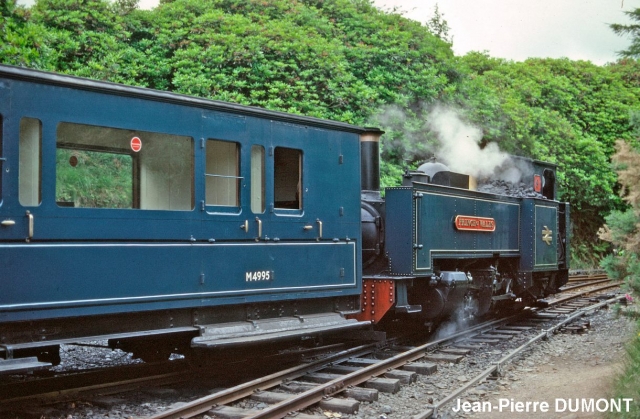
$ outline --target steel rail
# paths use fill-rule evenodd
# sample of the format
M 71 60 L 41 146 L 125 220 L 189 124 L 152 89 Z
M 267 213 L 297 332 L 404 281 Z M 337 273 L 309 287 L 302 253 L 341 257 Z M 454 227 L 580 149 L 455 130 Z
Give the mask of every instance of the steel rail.
M 380 375 L 390 369 L 396 368 L 424 356 L 428 350 L 436 347 L 445 342 L 452 341 L 481 329 L 487 328 L 491 325 L 505 322 L 523 316 L 523 312 L 510 317 L 496 320 L 455 334 L 437 341 L 431 342 L 370 366 L 338 378 L 293 397 L 247 416 L 246 419 L 280 418 L 286 415 L 290 412 L 298 410 L 320 401 L 325 397 L 341 391 L 346 387 L 360 384 L 373 376 Z M 554 305 L 565 301 L 560 299 L 553 302 Z M 570 299 L 577 298 L 581 295 L 573 295 Z M 597 291 L 589 290 L 584 294 Z M 613 287 L 608 285 L 601 289 Z
M 456 397 L 464 393 L 471 387 L 491 375 L 499 374 L 504 365 L 521 352 L 540 340 L 549 338 L 551 334 L 566 324 L 570 323 L 592 311 L 596 310 L 602 307 L 616 302 L 625 299 L 625 296 L 617 296 L 617 297 L 586 307 L 579 309 L 573 314 L 550 328 L 545 330 L 497 361 L 493 363 L 494 365 L 484 370 L 479 374 L 464 385 L 438 402 L 432 405 L 428 405 L 426 410 L 412 417 L 412 419 L 424 419 L 429 418 L 438 413 L 439 409 L 451 401 Z
M 4 383 L 0 386 L 0 406 L 30 400 L 45 400 L 53 398 L 57 401 L 75 396 L 81 393 L 96 391 L 108 391 L 112 388 L 136 387 L 146 382 L 165 383 L 184 381 L 188 380 L 189 371 L 184 361 L 172 361 L 159 364 L 140 364 L 121 366 L 114 369 L 104 369 L 74 373 L 64 376 L 39 379 L 31 381 Z
M 592 274 L 590 275 L 574 275 L 570 276 L 568 280 L 569 282 L 586 281 L 595 281 L 608 278 L 606 274 Z
M 595 285 L 603 283 L 610 282 L 611 280 L 607 278 L 608 279 L 603 279 L 593 280 L 587 283 L 583 283 L 569 286 L 568 287 L 566 286 L 561 288 L 561 292 L 565 292 L 570 291 L 574 289 L 582 288 L 582 287 Z
M 552 302 L 554 305 L 562 303 L 579 297 L 588 294 L 605 290 L 611 288 L 619 287 L 622 283 L 622 281 L 615 282 L 592 289 L 586 290 L 577 294 L 569 295 L 564 296 L 553 300 Z M 593 284 L 585 284 L 584 287 L 588 286 Z
M 371 352 L 377 348 L 378 343 L 372 343 L 345 350 L 325 358 L 303 365 L 294 367 L 254 380 L 245 383 L 195 400 L 177 408 L 163 412 L 161 412 L 149 417 L 149 419 L 180 419 L 192 417 L 206 412 L 217 405 L 229 403 L 250 395 L 257 390 L 262 390 L 270 388 L 280 384 L 285 381 L 297 378 L 307 373 L 324 368 L 327 363 L 339 361 L 352 357 L 356 357 L 364 355 Z

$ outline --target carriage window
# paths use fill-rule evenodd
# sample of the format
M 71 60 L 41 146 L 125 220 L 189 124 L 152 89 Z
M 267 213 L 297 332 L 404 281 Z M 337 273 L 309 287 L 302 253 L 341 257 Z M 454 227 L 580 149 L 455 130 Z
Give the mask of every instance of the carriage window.
M 194 208 L 193 165 L 193 142 L 190 137 L 67 123 L 59 123 L 57 133 L 56 174 L 56 201 L 59 206 L 87 208 L 128 208 L 160 210 L 190 210 Z
M 22 206 L 36 206 L 40 204 L 41 200 L 41 148 L 42 126 L 40 120 L 31 118 L 22 118 L 20 122 L 19 145 L 19 201 Z
M 77 149 L 58 148 L 56 154 L 56 200 L 59 206 L 94 208 L 134 208 L 133 201 L 133 164 L 131 155 L 101 151 L 92 151 Z
M 265 181 L 264 170 L 265 152 L 264 147 L 254 145 L 251 149 L 251 209 L 253 213 L 263 213 L 265 209 Z
M 302 209 L 301 186 L 301 176 L 302 154 L 301 150 L 279 147 L 274 150 L 274 201 L 275 208 L 284 209 Z
M 215 140 L 208 140 L 206 148 L 206 171 L 205 175 L 206 191 L 206 205 L 226 206 L 239 207 L 239 187 L 241 178 L 239 175 L 239 147 L 238 143 Z
M 3 156 L 3 150 L 2 146 L 3 132 L 4 128 L 2 115 L 0 115 L 0 203 L 2 199 L 2 178 L 3 164 L 4 161 Z

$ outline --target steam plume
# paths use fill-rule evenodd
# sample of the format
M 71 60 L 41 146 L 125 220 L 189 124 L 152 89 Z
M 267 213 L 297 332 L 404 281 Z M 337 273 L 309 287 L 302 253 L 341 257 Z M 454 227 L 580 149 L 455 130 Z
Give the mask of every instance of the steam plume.
M 434 153 L 435 157 L 449 167 L 451 171 L 468 174 L 480 179 L 494 177 L 502 166 L 506 166 L 510 155 L 501 151 L 496 143 L 490 143 L 481 149 L 480 145 L 483 135 L 482 130 L 463 121 L 455 111 L 437 106 L 430 114 L 428 126 L 438 139 L 439 147 Z

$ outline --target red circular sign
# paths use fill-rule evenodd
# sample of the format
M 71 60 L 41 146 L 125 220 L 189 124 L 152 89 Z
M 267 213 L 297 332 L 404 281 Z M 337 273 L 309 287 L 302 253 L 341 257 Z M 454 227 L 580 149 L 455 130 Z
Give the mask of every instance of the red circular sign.
M 141 139 L 138 137 L 133 137 L 130 142 L 130 146 L 133 152 L 138 152 L 141 150 L 142 144 Z
M 540 193 L 542 189 L 542 179 L 540 175 L 534 175 L 534 191 Z

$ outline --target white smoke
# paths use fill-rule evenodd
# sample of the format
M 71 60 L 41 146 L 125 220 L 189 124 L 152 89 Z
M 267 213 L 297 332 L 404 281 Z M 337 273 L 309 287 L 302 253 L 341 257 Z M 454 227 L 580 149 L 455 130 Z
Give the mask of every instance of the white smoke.
M 501 151 L 497 143 L 491 142 L 482 147 L 483 133 L 481 129 L 464 121 L 458 112 L 450 108 L 437 106 L 430 112 L 428 126 L 437 139 L 440 146 L 433 153 L 437 160 L 447 165 L 451 171 L 470 175 L 480 180 L 503 180 L 516 185 L 525 177 L 533 174 L 533 166 L 526 160 L 512 157 L 508 153 Z
M 447 108 L 437 107 L 430 113 L 428 126 L 438 139 L 440 147 L 434 153 L 436 159 L 447 165 L 451 171 L 470 175 L 479 178 L 486 178 L 495 176 L 497 168 L 501 167 L 509 158 L 508 154 L 500 150 L 498 145 L 492 142 L 481 148 L 480 144 L 483 137 L 482 130 L 463 121 L 457 112 Z
M 502 180 L 517 184 L 525 177 L 533 173 L 533 168 L 526 160 L 514 158 L 500 149 L 496 142 L 483 143 L 483 132 L 481 128 L 470 123 L 462 116 L 463 112 L 453 108 L 441 105 L 430 106 L 422 105 L 414 109 L 402 109 L 397 106 L 389 106 L 376 115 L 374 125 L 380 124 L 387 130 L 385 145 L 391 149 L 396 149 L 396 153 L 403 154 L 410 158 L 432 156 L 448 167 L 450 171 L 470 175 L 481 181 Z M 421 114 L 426 115 L 421 122 L 417 122 Z
M 458 307 L 454 313 L 446 320 L 441 323 L 436 329 L 432 339 L 434 341 L 447 338 L 458 332 L 465 330 L 469 327 L 469 318 L 465 312 L 464 307 Z

